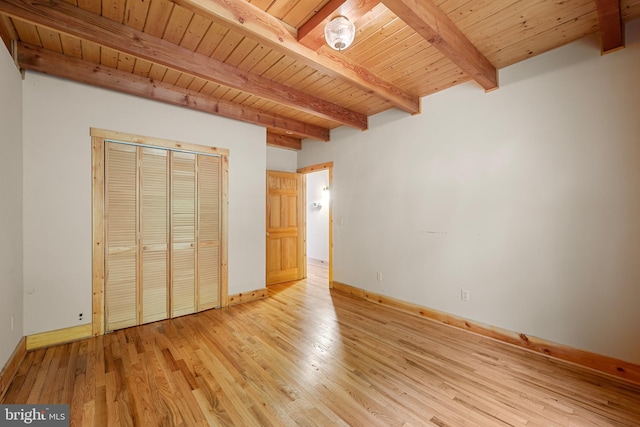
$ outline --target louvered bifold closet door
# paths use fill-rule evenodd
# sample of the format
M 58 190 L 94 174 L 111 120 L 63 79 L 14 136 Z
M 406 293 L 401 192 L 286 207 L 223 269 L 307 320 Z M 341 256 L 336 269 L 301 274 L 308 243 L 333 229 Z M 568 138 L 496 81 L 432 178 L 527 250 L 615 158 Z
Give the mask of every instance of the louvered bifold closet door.
M 197 206 L 196 195 L 196 154 L 181 152 L 172 152 L 171 171 L 172 182 L 171 187 L 171 239 L 172 243 L 171 266 L 172 283 L 171 302 L 172 311 L 170 316 L 175 317 L 195 312 L 196 304 L 196 210 Z
M 140 209 L 141 225 L 141 293 L 141 312 L 142 324 L 168 318 L 168 212 L 168 154 L 167 150 L 144 147 L 139 149 L 141 153 L 140 191 L 142 195 Z
M 220 306 L 220 246 L 221 224 L 221 161 L 220 157 L 205 156 L 201 155 L 198 158 L 198 208 L 197 249 L 198 311 L 204 310 Z
M 105 295 L 106 330 L 114 330 L 192 313 L 221 306 L 221 294 L 222 179 L 222 161 L 220 157 L 119 142 L 105 142 L 105 210 L 106 214 Z
M 107 142 L 105 155 L 106 225 L 105 277 L 106 325 L 107 331 L 137 325 L 137 321 L 138 233 L 138 215 L 137 152 L 136 147 Z

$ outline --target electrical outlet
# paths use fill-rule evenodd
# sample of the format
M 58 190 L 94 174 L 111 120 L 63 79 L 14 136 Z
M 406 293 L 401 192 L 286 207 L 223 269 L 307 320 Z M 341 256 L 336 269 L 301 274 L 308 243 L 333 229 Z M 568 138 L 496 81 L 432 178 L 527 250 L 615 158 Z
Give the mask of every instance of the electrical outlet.
M 381 281 L 383 280 L 382 275 L 382 273 L 381 272 L 377 272 L 377 281 Z
M 470 301 L 470 291 L 466 289 L 461 289 L 461 300 L 466 302 Z
M 79 317 L 78 315 L 79 319 L 77 320 L 82 321 L 83 319 L 83 313 L 79 313 Z

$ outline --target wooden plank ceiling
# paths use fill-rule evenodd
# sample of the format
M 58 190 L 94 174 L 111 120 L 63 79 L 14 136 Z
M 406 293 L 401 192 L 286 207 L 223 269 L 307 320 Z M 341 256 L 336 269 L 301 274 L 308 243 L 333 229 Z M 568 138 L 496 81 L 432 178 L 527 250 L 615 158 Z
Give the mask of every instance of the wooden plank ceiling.
M 20 67 L 264 126 L 268 129 L 267 144 L 299 150 L 302 138 L 330 140 L 330 130 L 343 125 L 366 130 L 368 116 L 396 107 L 412 115 L 420 112 L 421 98 L 472 79 L 481 91 L 498 89 L 497 70 L 596 32 L 601 32 L 603 53 L 623 48 L 624 23 L 640 17 L 640 0 L 257 0 L 46 0 L 0 0 L 0 34 Z M 338 53 L 327 46 L 322 35 L 325 23 L 341 13 L 357 25 L 354 45 Z

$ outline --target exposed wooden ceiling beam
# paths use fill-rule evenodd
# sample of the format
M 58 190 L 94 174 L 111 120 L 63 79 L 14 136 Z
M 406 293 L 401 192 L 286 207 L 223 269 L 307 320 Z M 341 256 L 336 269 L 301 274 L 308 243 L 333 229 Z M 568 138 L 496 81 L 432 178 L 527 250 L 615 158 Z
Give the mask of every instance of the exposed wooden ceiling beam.
M 320 9 L 317 13 L 298 30 L 298 41 L 305 46 L 316 51 L 326 43 L 324 36 L 324 27 L 332 18 L 338 15 L 345 15 L 351 22 L 355 22 L 380 3 L 380 0 L 331 0 Z
M 177 90 L 175 86 L 143 77 L 138 75 L 103 66 L 77 58 L 57 53 L 35 46 L 22 43 L 17 43 L 17 59 L 20 67 L 84 83 L 154 100 L 263 126 L 285 132 L 290 132 L 295 135 L 328 141 L 330 133 L 328 129 L 280 116 L 266 114 L 257 110 L 244 107 L 240 105 L 222 101 L 195 91 L 184 89 Z
M 624 47 L 624 29 L 622 24 L 620 0 L 595 0 L 600 26 L 600 30 L 602 41 L 602 53 L 605 54 L 615 51 Z
M 342 7 L 347 0 L 330 0 L 303 25 L 297 30 L 297 40 L 304 45 L 313 50 L 317 50 L 322 45 L 324 37 L 324 24 L 329 21 L 330 17 L 335 14 L 339 14 L 347 16 L 352 22 L 356 21 L 342 12 Z M 340 13 L 335 12 L 340 8 L 341 9 Z
M 289 136 L 282 135 L 267 131 L 267 145 L 272 147 L 283 148 L 294 150 L 301 150 L 302 146 L 301 139 Z
M 17 39 L 17 36 L 14 34 L 15 32 L 9 21 L 9 19 L 5 16 L 0 16 L 0 37 L 9 51 L 11 51 L 11 41 Z
M 218 83 L 313 115 L 362 130 L 367 129 L 367 115 L 356 112 L 254 74 L 245 72 L 237 68 L 132 28 L 84 10 L 59 0 L 49 0 L 45 2 L 22 0 L 3 0 L 0 4 L 0 11 L 14 17 L 111 48 L 175 70 Z
M 222 24 L 245 36 L 283 53 L 299 62 L 328 75 L 388 101 L 396 107 L 413 114 L 420 112 L 420 101 L 418 97 L 406 93 L 398 87 L 388 82 L 344 56 L 337 61 L 335 56 L 320 55 L 298 42 L 295 34 L 278 19 L 258 8 L 245 0 L 171 0 L 171 1 L 200 15 Z
M 483 54 L 476 48 L 447 16 L 430 0 L 382 0 L 383 4 L 414 30 L 435 47 L 444 55 L 486 90 L 492 90 L 498 87 L 497 70 Z
M 0 20 L 0 38 L 3 42 L 8 51 L 11 51 L 11 39 L 6 29 Z

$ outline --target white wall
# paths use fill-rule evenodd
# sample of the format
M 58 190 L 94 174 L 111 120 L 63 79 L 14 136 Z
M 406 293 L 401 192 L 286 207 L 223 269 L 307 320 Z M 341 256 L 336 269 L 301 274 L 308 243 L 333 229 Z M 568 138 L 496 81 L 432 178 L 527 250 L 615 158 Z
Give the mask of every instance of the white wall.
M 330 191 L 323 191 L 324 188 L 329 186 L 329 175 L 328 170 L 317 171 L 306 175 L 307 184 L 306 187 L 306 205 L 307 215 L 306 219 L 307 227 L 306 233 L 307 257 L 324 261 L 328 261 L 329 253 L 328 247 L 329 219 L 329 203 Z M 314 202 L 320 203 L 321 207 L 313 207 Z
M 332 143 L 306 141 L 298 156 L 300 167 L 334 160 L 334 274 L 337 281 L 474 320 L 640 364 L 640 72 L 640 21 L 627 25 L 626 49 L 600 57 L 598 37 L 584 39 L 500 71 L 500 90 L 486 94 L 472 82 L 423 99 L 423 113 L 412 117 L 395 110 L 373 117 L 366 133 L 345 128 L 332 131 Z M 461 302 L 460 288 L 471 290 L 471 302 Z M 384 281 L 376 282 L 376 271 L 382 272 Z
M 7 50 L 0 43 L 0 211 L 0 370 L 4 367 L 23 335 L 23 295 L 22 288 L 23 276 L 22 272 L 23 250 L 22 217 L 23 213 L 22 202 L 23 179 L 22 156 L 22 83 L 20 74 Z M 13 331 L 11 327 L 13 315 Z
M 78 321 L 78 313 L 84 313 L 86 319 L 90 319 L 91 307 L 91 142 L 88 128 L 93 127 L 230 149 L 229 196 L 229 294 L 264 288 L 265 254 L 264 219 L 265 215 L 265 134 L 263 128 L 202 113 L 87 86 L 28 71 L 24 85 L 24 253 L 25 335 L 74 326 L 88 321 Z
M 271 170 L 287 172 L 296 172 L 297 168 L 297 151 L 267 146 L 266 159 L 267 170 Z

